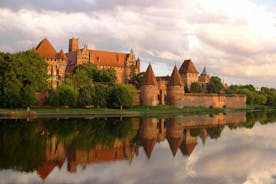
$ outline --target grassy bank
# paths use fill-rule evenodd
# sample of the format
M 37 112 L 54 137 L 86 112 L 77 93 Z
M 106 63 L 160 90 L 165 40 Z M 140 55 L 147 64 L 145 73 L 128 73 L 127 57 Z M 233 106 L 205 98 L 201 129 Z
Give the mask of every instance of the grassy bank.
M 195 107 L 188 107 L 178 108 L 167 105 L 161 105 L 153 107 L 143 106 L 134 106 L 128 109 L 118 110 L 120 109 L 97 108 L 31 108 L 32 116 L 41 117 L 45 117 L 68 116 L 68 117 L 75 116 L 167 116 L 171 115 L 172 116 L 182 114 L 201 114 L 210 113 L 214 114 L 219 113 L 225 113 L 230 111 L 234 111 L 234 109 L 221 108 Z M 2 117 L 25 117 L 29 112 L 26 111 L 26 109 L 22 109 L 0 109 L 0 113 Z

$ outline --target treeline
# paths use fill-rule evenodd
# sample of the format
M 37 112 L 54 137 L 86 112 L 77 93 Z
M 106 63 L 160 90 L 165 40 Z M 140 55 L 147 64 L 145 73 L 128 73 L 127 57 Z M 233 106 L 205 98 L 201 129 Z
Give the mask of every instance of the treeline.
M 276 106 L 276 89 L 272 88 L 261 87 L 260 89 L 255 88 L 253 85 L 232 85 L 227 89 L 224 91 L 228 94 L 245 94 L 247 97 L 247 104 L 250 105 L 259 105 Z

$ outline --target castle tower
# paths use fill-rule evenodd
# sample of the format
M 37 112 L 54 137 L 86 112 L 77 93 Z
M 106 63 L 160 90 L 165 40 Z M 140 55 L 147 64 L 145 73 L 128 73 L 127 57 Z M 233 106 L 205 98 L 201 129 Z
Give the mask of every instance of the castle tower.
M 69 52 L 76 51 L 79 49 L 79 39 L 77 38 L 72 38 L 70 39 L 69 40 L 69 51 L 68 49 Z
M 206 65 L 203 69 L 203 70 L 200 76 L 199 77 L 199 82 L 202 87 L 203 91 L 203 92 L 207 93 L 208 91 L 208 87 L 207 89 L 208 85 L 209 81 L 210 81 L 210 77 L 207 72 Z
M 183 80 L 185 84 L 187 84 L 188 89 L 190 89 L 192 83 L 194 82 L 198 82 L 198 72 L 195 67 L 192 61 L 189 59 L 190 60 L 185 60 L 179 70 L 179 74 L 180 73 Z
M 140 95 L 141 104 L 143 105 L 150 106 L 154 106 L 158 105 L 159 102 L 158 97 L 158 84 L 152 69 L 151 65 L 149 65 L 143 77 L 141 82 Z
M 178 106 L 177 104 L 178 100 L 177 99 L 181 98 L 183 96 L 184 92 L 184 85 L 181 77 L 179 72 L 178 71 L 177 67 L 175 66 L 174 68 L 171 76 L 168 83 L 167 94 L 167 102 L 168 104 Z

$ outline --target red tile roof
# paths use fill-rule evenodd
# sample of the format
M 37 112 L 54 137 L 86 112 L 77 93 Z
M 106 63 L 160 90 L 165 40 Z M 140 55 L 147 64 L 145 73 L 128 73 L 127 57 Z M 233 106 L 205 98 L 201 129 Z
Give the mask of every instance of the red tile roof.
M 153 72 L 151 65 L 149 63 L 149 65 L 141 81 L 141 85 L 157 85 L 157 81 Z
M 183 81 L 179 72 L 178 71 L 177 67 L 175 66 L 174 68 L 171 76 L 168 83 L 169 86 L 181 86 L 185 85 L 183 83 Z
M 90 53 L 92 57 L 92 59 L 96 65 L 101 66 L 110 66 L 119 67 L 123 67 L 127 58 L 129 54 L 123 53 L 111 52 L 107 51 L 95 50 L 90 50 Z
M 198 72 L 195 67 L 192 61 L 190 60 L 185 60 L 179 70 L 180 73 L 182 74 L 193 73 L 197 73 L 198 75 Z
M 36 48 L 36 51 L 42 56 L 46 58 L 57 58 L 57 53 L 55 49 L 46 37 L 45 39 L 44 39 L 40 42 Z

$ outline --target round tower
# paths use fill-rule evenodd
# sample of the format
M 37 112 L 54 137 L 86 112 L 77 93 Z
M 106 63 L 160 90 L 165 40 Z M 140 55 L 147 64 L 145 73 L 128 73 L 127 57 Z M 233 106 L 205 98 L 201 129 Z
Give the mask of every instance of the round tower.
M 176 66 L 175 66 L 173 70 L 172 74 L 169 80 L 167 90 L 167 103 L 171 105 L 178 106 L 179 106 L 179 101 L 182 97 L 183 99 L 184 89 L 184 85 L 180 74 Z
M 158 96 L 159 92 L 158 88 L 158 84 L 152 69 L 151 65 L 149 65 L 143 77 L 141 82 L 140 93 L 140 97 L 141 103 L 142 105 L 151 106 L 155 106 L 159 104 Z

